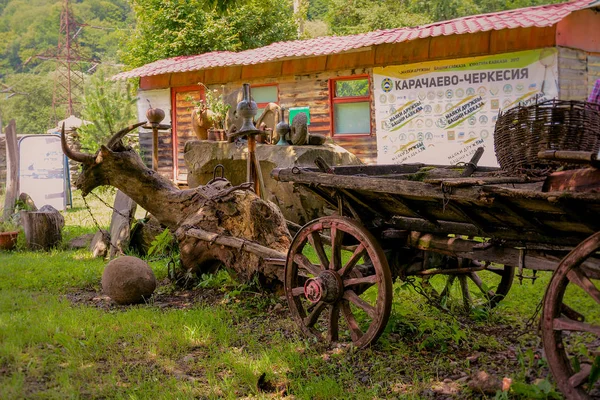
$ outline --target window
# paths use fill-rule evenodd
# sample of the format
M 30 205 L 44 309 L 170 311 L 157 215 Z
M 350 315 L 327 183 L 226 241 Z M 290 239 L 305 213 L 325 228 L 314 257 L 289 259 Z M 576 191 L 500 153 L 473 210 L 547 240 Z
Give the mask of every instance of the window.
M 255 118 L 259 118 L 263 111 L 266 106 L 271 102 L 275 103 L 279 103 L 278 92 L 278 85 L 266 85 L 262 86 L 251 86 L 251 95 L 254 100 L 257 104 L 258 108 L 257 114 Z
M 333 135 L 369 135 L 371 131 L 370 100 L 370 83 L 368 75 L 367 76 L 333 79 L 330 82 L 330 89 L 333 130 Z

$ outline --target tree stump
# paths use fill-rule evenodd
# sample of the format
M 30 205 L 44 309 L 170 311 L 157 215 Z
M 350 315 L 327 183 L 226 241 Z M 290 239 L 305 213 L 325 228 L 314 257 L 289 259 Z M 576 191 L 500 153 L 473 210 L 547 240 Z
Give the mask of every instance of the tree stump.
M 64 219 L 58 211 L 21 211 L 20 216 L 25 235 L 27 246 L 29 250 L 48 250 L 58 246 L 62 240 L 62 228 L 64 225 Z

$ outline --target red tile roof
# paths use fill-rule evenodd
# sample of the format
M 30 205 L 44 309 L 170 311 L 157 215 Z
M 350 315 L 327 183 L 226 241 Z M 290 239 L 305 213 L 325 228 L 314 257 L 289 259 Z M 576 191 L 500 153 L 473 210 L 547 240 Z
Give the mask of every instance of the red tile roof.
M 332 36 L 275 43 L 259 48 L 238 52 L 218 51 L 191 56 L 179 56 L 150 63 L 138 68 L 118 74 L 113 79 L 121 79 L 200 70 L 224 66 L 247 65 L 264 63 L 294 57 L 328 55 L 385 43 L 399 43 L 416 39 L 446 35 L 473 33 L 494 30 L 535 27 L 548 27 L 556 24 L 572 12 L 586 7 L 595 2 L 591 0 L 575 0 L 570 2 L 517 9 L 487 14 L 464 17 L 417 27 L 389 29 L 347 36 Z

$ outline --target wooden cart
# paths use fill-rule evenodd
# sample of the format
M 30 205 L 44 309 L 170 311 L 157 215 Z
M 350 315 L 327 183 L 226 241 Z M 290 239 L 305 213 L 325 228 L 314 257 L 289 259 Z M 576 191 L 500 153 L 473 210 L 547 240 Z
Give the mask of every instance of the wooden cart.
M 460 168 L 444 166 L 406 165 L 329 167 L 322 164 L 316 169 L 292 168 L 274 170 L 272 175 L 277 181 L 292 182 L 322 197 L 332 208 L 334 214 L 311 221 L 299 229 L 293 240 L 285 261 L 285 291 L 292 315 L 304 333 L 324 341 L 351 341 L 358 347 L 370 346 L 379 336 L 385 327 L 391 312 L 393 279 L 424 278 L 423 290 L 439 302 L 446 302 L 456 286 L 463 305 L 468 308 L 479 300 L 491 308 L 507 294 L 515 276 L 534 279 L 537 270 L 554 271 L 543 302 L 542 333 L 545 352 L 558 386 L 568 398 L 588 398 L 586 386 L 600 359 L 600 320 L 591 320 L 566 300 L 575 287 L 597 307 L 600 302 L 600 260 L 597 253 L 600 245 L 600 170 L 593 167 L 556 173 L 546 178 L 508 176 L 500 171 L 468 164 Z M 596 156 L 590 153 L 550 152 L 543 157 L 595 164 Z M 438 288 L 429 284 L 433 276 L 445 277 Z M 576 335 L 579 345 L 579 353 L 570 352 Z

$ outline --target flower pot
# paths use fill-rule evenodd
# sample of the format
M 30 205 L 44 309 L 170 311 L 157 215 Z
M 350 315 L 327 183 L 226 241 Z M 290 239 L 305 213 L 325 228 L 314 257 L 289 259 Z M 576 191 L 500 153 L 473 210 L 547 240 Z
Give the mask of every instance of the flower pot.
M 8 232 L 0 232 L 0 250 L 12 250 L 16 247 L 17 241 L 17 239 L 19 231 L 12 231 Z

